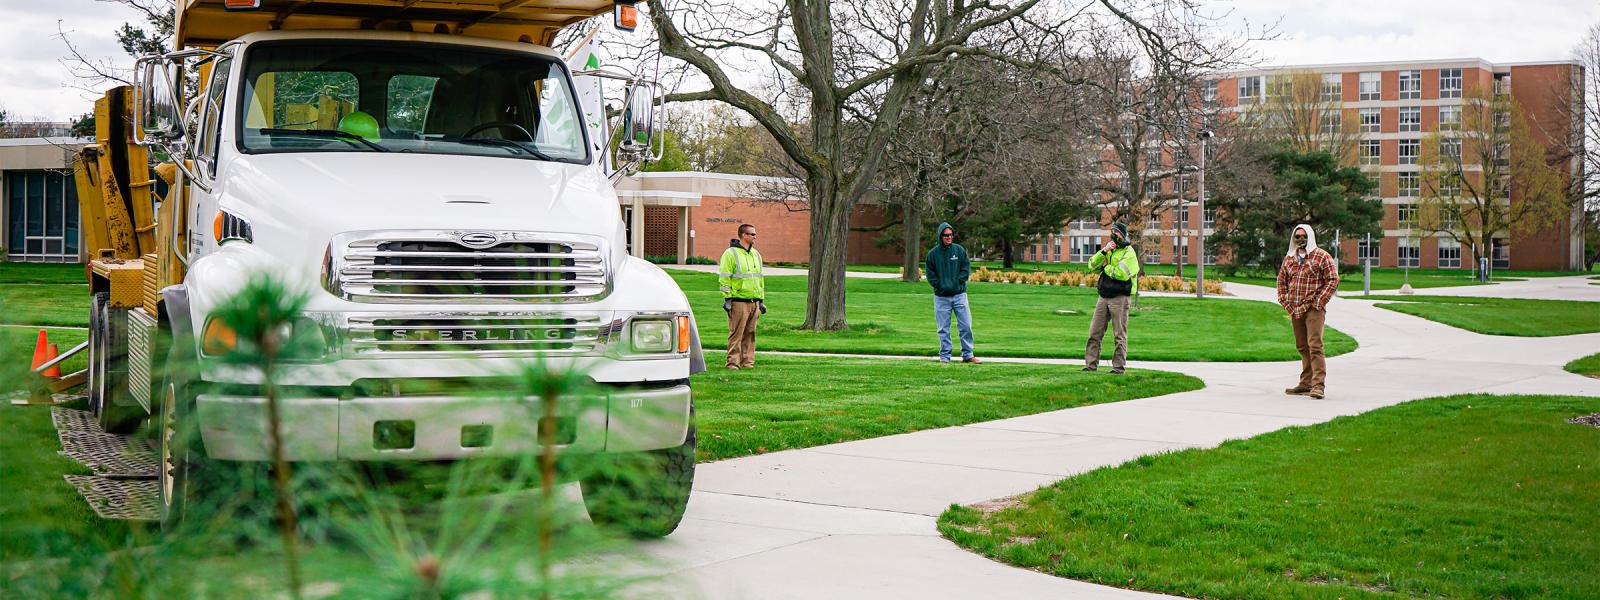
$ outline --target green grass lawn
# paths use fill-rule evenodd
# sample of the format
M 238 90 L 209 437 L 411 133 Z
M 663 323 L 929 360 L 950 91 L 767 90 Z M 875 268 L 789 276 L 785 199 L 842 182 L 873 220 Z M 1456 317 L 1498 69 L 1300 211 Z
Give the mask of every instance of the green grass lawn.
M 797 329 L 804 317 L 805 277 L 767 277 L 767 314 L 761 318 L 757 349 L 843 353 L 936 356 L 938 349 L 931 292 L 926 283 L 905 283 L 894 280 L 848 279 L 847 298 L 851 328 L 843 332 L 814 332 Z M 1184 297 L 1144 297 L 1129 319 L 1129 359 L 1141 360 L 1204 361 L 1298 360 L 1287 314 L 1275 304 L 1231 299 L 1198 300 Z M 983 356 L 1081 357 L 1097 296 L 1093 289 L 975 282 L 968 287 L 974 322 L 976 353 Z M 705 347 L 726 348 L 727 326 L 714 274 L 670 271 L 689 297 Z M 1329 356 L 1352 351 L 1357 346 L 1350 336 L 1329 328 L 1325 343 Z M 1057 314 L 1058 310 L 1071 310 L 1073 314 Z
M 939 529 L 956 543 L 1002 562 L 1055 575 L 1115 586 L 1204 598 L 1363 598 L 1367 597 L 1600 598 L 1600 524 L 1594 520 L 1594 507 L 1600 506 L 1600 429 L 1566 423 L 1571 418 L 1600 411 L 1600 397 L 1478 396 L 1421 400 L 1309 427 L 1296 427 L 1212 448 L 1148 457 L 1065 480 L 1020 498 L 1019 504 L 989 513 L 955 505 L 941 517 Z
M 1353 296 L 1361 300 L 1379 300 L 1376 306 L 1484 334 L 1535 337 L 1553 336 L 1600 332 L 1600 303 L 1592 302 L 1557 300 L 1488 298 L 1450 296 L 1374 296 Z
M 757 368 L 729 371 L 716 366 L 694 377 L 701 460 L 710 460 L 972 423 L 1081 406 L 1198 389 L 1204 384 L 1196 378 L 1169 372 L 1132 370 L 1121 376 L 1083 372 L 1072 366 L 993 363 L 974 365 L 923 360 L 765 355 L 757 354 Z M 708 362 L 720 364 L 722 353 L 711 353 Z
M 1566 364 L 1564 368 L 1566 371 L 1588 376 L 1593 377 L 1600 378 L 1600 353 L 1591 355 L 1575 360 Z
M 19 283 L 72 284 L 86 284 L 85 264 L 55 264 L 0 262 L 0 284 Z

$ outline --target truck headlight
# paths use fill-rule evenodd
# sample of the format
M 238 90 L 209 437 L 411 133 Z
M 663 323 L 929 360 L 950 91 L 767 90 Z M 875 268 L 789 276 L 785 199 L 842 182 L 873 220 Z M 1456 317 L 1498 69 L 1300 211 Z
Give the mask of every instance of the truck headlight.
M 631 326 L 630 336 L 631 340 L 631 351 L 639 353 L 661 353 L 673 351 L 674 341 L 672 322 L 663 320 L 649 320 L 647 321 L 634 321 Z
M 327 358 L 334 346 L 330 341 L 335 339 L 334 327 L 309 317 L 302 316 L 289 323 L 282 324 L 276 334 L 283 343 L 281 359 L 295 361 L 315 361 Z M 207 320 L 202 336 L 201 349 L 206 356 L 220 356 L 234 352 L 241 342 L 237 333 L 220 319 L 213 317 Z

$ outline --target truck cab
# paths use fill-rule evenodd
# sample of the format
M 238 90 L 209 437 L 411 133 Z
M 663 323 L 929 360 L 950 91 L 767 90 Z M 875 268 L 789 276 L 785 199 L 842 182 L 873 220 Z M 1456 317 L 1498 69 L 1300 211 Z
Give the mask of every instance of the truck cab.
M 436 461 L 527 453 L 542 441 L 524 401 L 492 393 L 510 374 L 529 368 L 583 372 L 600 398 L 562 398 L 555 411 L 561 451 L 653 456 L 660 486 L 616 505 L 588 502 L 594 520 L 621 524 L 637 535 L 666 535 L 681 517 L 692 480 L 695 439 L 689 375 L 705 368 L 688 302 L 673 280 L 653 264 L 629 255 L 611 176 L 650 156 L 657 97 L 649 84 L 631 80 L 622 136 L 613 136 L 580 100 L 574 74 L 548 44 L 559 23 L 617 8 L 610 2 L 524 2 L 508 16 L 500 5 L 354 2 L 284 3 L 229 13 L 204 0 L 179 2 L 179 51 L 141 60 L 132 110 L 136 143 L 157 148 L 171 160 L 171 191 L 153 214 L 157 244 L 138 258 L 147 289 L 138 301 L 97 297 L 90 347 L 106 358 L 90 369 L 92 405 L 110 427 L 127 429 L 154 415 L 162 443 L 161 496 L 167 520 L 181 519 L 183 506 L 194 494 L 184 475 L 196 461 L 269 461 L 272 457 L 262 370 L 226 358 L 240 339 L 216 313 L 249 284 L 265 278 L 304 301 L 289 327 L 310 345 L 273 368 L 283 452 L 288 461 Z M 185 422 L 197 426 L 199 439 L 186 446 L 167 439 Z M 583 481 L 585 497 L 608 481 Z

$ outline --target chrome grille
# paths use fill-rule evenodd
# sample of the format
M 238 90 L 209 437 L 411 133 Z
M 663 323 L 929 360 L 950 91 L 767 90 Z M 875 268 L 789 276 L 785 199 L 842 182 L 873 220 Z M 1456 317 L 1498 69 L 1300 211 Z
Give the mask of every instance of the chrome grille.
M 329 289 L 349 300 L 369 302 L 454 302 L 487 303 L 513 301 L 592 301 L 603 297 L 609 292 L 609 279 L 599 238 L 559 237 L 547 234 L 520 232 L 423 231 L 419 232 L 371 232 L 341 235 L 334 240 L 327 265 Z
M 351 316 L 348 322 L 346 337 L 352 355 L 484 355 L 507 356 L 539 354 L 586 354 L 595 351 L 610 333 L 610 327 L 600 314 L 542 313 L 481 313 L 408 315 L 383 314 Z

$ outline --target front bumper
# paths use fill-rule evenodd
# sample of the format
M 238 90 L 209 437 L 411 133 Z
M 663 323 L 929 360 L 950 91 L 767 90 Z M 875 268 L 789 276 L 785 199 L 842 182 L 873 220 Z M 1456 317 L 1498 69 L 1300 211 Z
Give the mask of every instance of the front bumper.
M 278 402 L 285 458 L 292 461 L 348 460 L 373 461 L 397 460 L 416 461 L 516 455 L 537 450 L 541 445 L 539 430 L 543 411 L 537 399 L 478 396 L 426 395 L 382 397 L 340 397 L 336 395 L 291 395 Z M 561 452 L 595 453 L 652 450 L 681 446 L 686 440 L 692 397 L 689 385 L 682 384 L 653 387 L 611 387 L 587 396 L 562 398 L 557 402 L 556 442 Z M 220 393 L 201 393 L 195 402 L 206 455 L 219 460 L 271 461 L 268 409 L 263 397 Z

